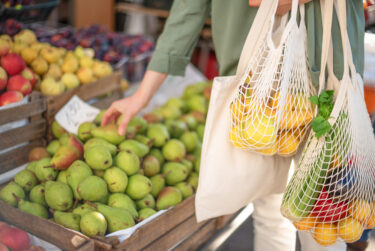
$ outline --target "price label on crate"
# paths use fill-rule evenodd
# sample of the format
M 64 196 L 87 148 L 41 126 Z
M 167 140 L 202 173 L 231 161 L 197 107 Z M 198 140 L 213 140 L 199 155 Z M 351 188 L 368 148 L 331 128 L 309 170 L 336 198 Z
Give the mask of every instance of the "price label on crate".
M 66 105 L 55 115 L 55 119 L 63 128 L 69 132 L 78 135 L 78 128 L 81 123 L 89 121 L 93 121 L 100 111 L 100 110 L 94 107 L 89 105 L 83 101 L 75 94 Z

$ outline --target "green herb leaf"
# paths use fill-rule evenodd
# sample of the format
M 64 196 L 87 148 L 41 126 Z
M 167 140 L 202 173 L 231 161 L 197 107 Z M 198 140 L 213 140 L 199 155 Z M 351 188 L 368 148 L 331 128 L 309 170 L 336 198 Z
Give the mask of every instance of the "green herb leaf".
M 314 96 L 309 97 L 309 99 L 313 104 L 318 105 L 319 105 L 319 97 L 316 95 Z

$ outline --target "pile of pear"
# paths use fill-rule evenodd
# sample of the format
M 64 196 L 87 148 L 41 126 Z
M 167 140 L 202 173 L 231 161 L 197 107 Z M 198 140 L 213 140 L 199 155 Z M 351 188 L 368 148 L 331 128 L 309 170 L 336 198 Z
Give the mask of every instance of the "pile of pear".
M 10 46 L 10 51 L 18 54 L 23 58 L 27 65 L 35 73 L 37 80 L 34 89 L 39 91 L 46 96 L 54 96 L 63 93 L 64 91 L 74 89 L 81 85 L 92 83 L 99 79 L 112 74 L 113 70 L 110 63 L 94 59 L 94 50 L 90 48 L 83 48 L 80 46 L 76 47 L 73 51 L 69 51 L 61 47 L 55 47 L 47 43 L 38 41 L 34 32 L 30 30 L 23 30 L 21 39 L 7 40 Z M 21 37 L 16 34 L 15 38 Z
M 128 125 L 125 135 L 118 135 L 118 126 L 122 117 L 105 126 L 100 125 L 104 111 L 100 112 L 93 122 L 83 122 L 79 127 L 77 135 L 68 134 L 55 120 L 52 125 L 52 131 L 55 137 L 47 146 L 34 148 L 29 154 L 29 164 L 21 171 L 0 191 L 0 200 L 23 211 L 52 221 L 72 230 L 79 231 L 88 236 L 104 235 L 131 227 L 159 211 L 175 206 L 194 194 L 198 185 L 202 140 L 211 87 L 211 83 L 198 83 L 185 89 L 183 97 L 169 99 L 166 104 L 143 116 L 134 116 Z

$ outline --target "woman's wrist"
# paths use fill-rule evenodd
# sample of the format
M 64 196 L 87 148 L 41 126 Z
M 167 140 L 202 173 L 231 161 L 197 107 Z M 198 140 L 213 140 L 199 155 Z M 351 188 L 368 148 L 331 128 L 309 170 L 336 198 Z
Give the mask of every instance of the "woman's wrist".
M 159 88 L 166 78 L 168 74 L 147 70 L 140 86 L 134 95 L 138 98 L 139 98 L 144 107 L 145 107 Z

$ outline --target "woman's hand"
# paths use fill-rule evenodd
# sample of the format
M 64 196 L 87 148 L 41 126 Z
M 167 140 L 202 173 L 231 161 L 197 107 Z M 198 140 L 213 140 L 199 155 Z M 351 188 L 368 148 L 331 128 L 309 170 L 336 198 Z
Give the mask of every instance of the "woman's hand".
M 290 11 L 292 3 L 292 0 L 279 0 L 279 4 L 278 7 L 276 14 L 279 15 L 283 15 Z M 259 7 L 260 5 L 262 0 L 249 0 L 249 5 L 252 7 Z M 310 0 L 299 0 L 299 3 L 306 3 L 312 1 Z
M 167 76 L 166 74 L 152 71 L 147 71 L 143 79 L 139 88 L 136 93 L 129 97 L 113 102 L 109 109 L 104 113 L 101 125 L 105 125 L 111 122 L 116 121 L 122 115 L 122 120 L 119 126 L 118 132 L 120 135 L 124 135 L 126 131 L 126 128 L 131 118 L 144 108 L 148 103 L 151 99 L 154 94 L 160 86 L 164 81 Z

